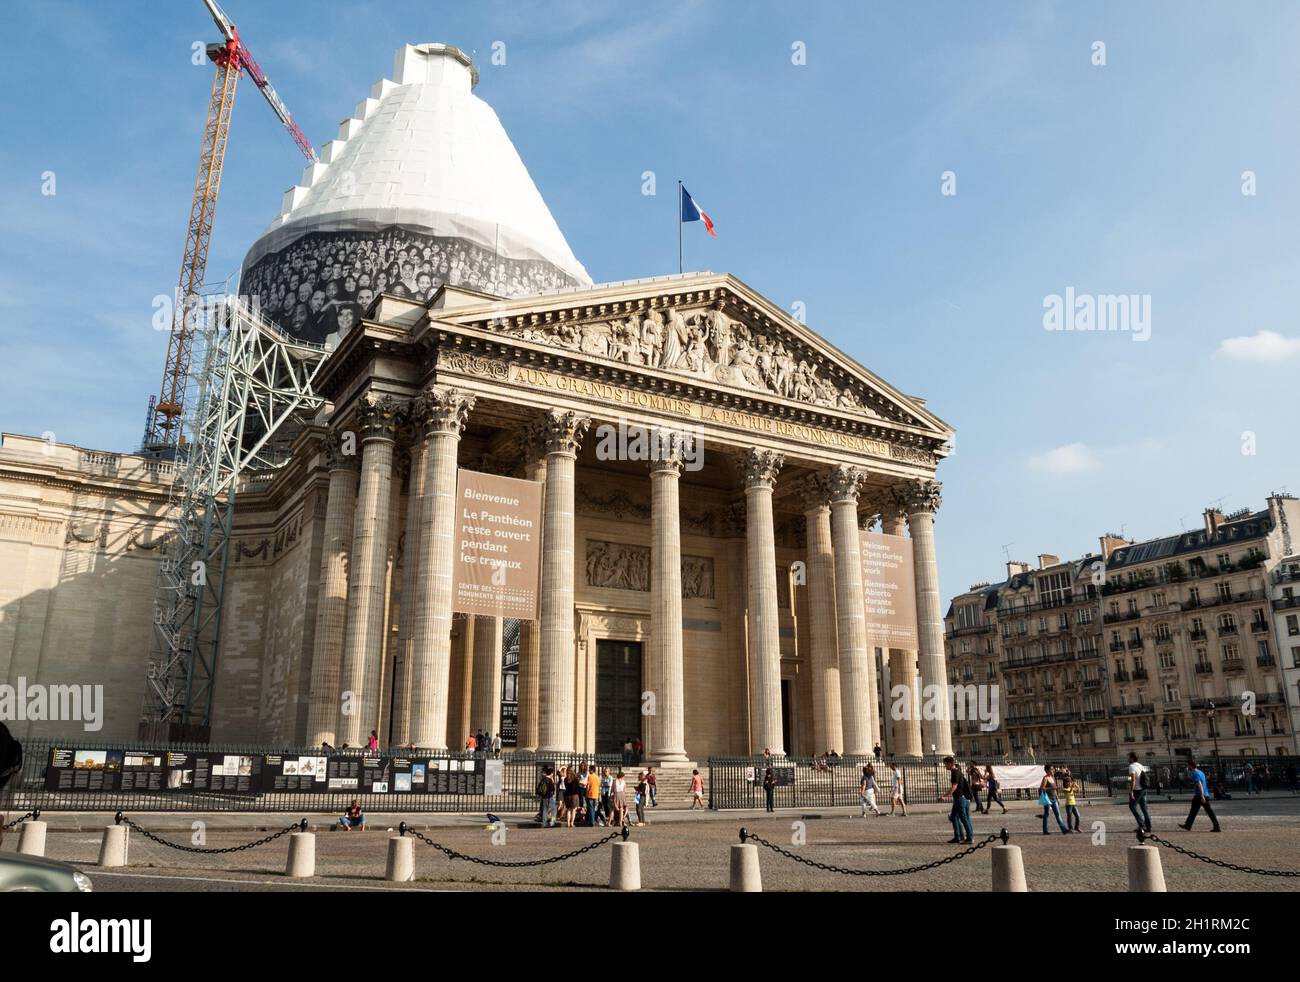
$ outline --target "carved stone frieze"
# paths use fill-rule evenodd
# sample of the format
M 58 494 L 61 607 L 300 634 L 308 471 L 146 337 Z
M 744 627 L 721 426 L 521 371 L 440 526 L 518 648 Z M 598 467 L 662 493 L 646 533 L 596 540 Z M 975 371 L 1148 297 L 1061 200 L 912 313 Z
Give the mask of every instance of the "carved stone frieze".
M 586 584 L 591 587 L 649 592 L 650 588 L 651 555 L 649 547 L 588 539 L 586 546 Z M 715 585 L 713 559 L 709 557 L 682 556 L 682 599 L 715 599 Z

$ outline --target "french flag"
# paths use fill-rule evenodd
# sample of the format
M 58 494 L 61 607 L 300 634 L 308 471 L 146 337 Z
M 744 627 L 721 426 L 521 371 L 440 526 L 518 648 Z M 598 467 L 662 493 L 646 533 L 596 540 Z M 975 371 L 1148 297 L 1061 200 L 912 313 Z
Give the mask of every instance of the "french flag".
M 681 186 L 681 222 L 703 221 L 707 232 L 713 237 L 717 237 L 714 228 L 714 223 L 706 213 L 702 211 L 684 186 Z

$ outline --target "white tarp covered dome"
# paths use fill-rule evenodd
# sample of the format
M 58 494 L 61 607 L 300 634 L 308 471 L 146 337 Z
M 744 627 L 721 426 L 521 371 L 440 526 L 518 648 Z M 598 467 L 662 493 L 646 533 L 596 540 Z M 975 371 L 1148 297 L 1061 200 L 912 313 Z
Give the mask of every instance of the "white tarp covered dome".
M 510 298 L 592 282 L 583 265 L 576 259 L 494 111 L 472 92 L 479 76 L 470 58 L 456 47 L 440 44 L 406 45 L 396 53 L 393 78 L 379 81 L 303 175 L 301 184 L 286 192 L 281 214 L 252 246 L 244 261 L 240 293 L 258 297 L 263 311 L 293 334 L 316 342 L 335 332 L 346 333 L 378 293 L 385 292 L 427 300 L 443 282 Z

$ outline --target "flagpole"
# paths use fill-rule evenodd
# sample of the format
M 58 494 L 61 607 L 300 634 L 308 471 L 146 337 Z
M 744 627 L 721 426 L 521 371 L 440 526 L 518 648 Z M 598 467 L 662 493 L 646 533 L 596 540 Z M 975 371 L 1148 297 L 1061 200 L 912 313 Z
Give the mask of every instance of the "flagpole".
M 684 272 L 684 266 L 682 236 L 682 182 L 678 179 L 678 202 L 676 207 L 679 244 L 679 275 Z

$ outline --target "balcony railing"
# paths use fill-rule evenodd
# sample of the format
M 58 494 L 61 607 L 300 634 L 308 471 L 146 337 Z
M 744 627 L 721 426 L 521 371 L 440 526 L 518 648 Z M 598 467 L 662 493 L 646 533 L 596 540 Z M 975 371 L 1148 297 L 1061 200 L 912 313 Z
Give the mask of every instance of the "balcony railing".
M 1207 639 L 1207 633 L 1203 630 L 1193 630 L 1188 633 L 1191 641 L 1203 641 Z
M 1123 642 L 1113 642 L 1108 646 L 1112 652 L 1122 652 L 1126 650 L 1125 646 Z
M 1154 705 L 1150 703 L 1133 704 L 1113 707 L 1113 713 L 1117 716 L 1140 715 L 1150 714 L 1154 713 Z
M 1131 680 L 1130 674 L 1124 670 L 1116 670 L 1112 676 L 1115 681 L 1126 682 Z
M 1257 665 L 1266 668 L 1275 666 L 1276 661 L 1272 655 L 1259 654 L 1256 658 Z
M 1221 669 L 1225 674 L 1245 671 L 1245 667 L 1244 660 L 1240 658 L 1224 658 L 1221 662 Z
M 1212 675 L 1214 671 L 1213 663 L 1205 662 L 1197 662 L 1194 667 L 1197 674 L 1204 675 Z
M 1268 622 L 1260 621 L 1251 622 L 1250 629 L 1252 633 L 1257 634 L 1267 633 L 1269 630 Z
M 1148 680 L 1148 674 L 1145 669 L 1134 669 L 1132 673 L 1133 680 L 1137 681 Z
M 1133 638 L 1128 640 L 1127 645 L 1128 649 L 1132 650 L 1141 649 L 1143 646 L 1143 641 L 1141 637 Z
M 1080 683 L 1084 689 L 1096 689 L 1101 687 L 1102 683 L 1102 679 L 1094 679 L 1088 678 L 1086 679 L 1082 679 Z
M 1300 597 L 1296 596 L 1277 598 L 1272 601 L 1272 606 L 1274 610 L 1280 610 L 1300 607 Z

